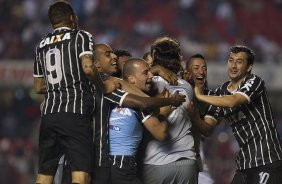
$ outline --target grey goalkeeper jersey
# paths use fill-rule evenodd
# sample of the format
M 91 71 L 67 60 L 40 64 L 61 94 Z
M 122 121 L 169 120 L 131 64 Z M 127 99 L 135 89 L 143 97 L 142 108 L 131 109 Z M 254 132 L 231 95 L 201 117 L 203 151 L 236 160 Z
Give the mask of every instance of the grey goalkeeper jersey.
M 160 93 L 165 87 L 172 95 L 176 91 L 186 96 L 186 101 L 182 105 L 177 108 L 168 116 L 168 120 L 170 125 L 169 128 L 168 137 L 163 141 L 158 141 L 154 139 L 151 139 L 147 142 L 145 154 L 145 157 L 143 161 L 144 164 L 161 165 L 167 164 L 175 161 L 182 158 L 193 159 L 195 160 L 194 140 L 192 136 L 191 127 L 192 125 L 187 113 L 187 104 L 192 101 L 193 95 L 193 90 L 190 84 L 185 81 L 181 79 L 178 79 L 178 86 L 172 86 L 167 83 L 164 79 L 158 76 L 154 76 L 153 80 L 157 87 Z

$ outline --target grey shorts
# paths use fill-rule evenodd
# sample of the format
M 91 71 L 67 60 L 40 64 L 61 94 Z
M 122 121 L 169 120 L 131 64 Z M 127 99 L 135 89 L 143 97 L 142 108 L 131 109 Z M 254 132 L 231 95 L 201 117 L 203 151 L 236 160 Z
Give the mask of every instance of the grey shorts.
M 145 184 L 176 184 L 174 183 L 181 184 L 196 184 L 197 182 L 198 174 L 196 160 L 186 159 L 182 159 L 184 160 L 179 160 L 168 164 L 162 165 L 154 165 L 144 164 L 142 172 L 142 179 L 144 183 Z

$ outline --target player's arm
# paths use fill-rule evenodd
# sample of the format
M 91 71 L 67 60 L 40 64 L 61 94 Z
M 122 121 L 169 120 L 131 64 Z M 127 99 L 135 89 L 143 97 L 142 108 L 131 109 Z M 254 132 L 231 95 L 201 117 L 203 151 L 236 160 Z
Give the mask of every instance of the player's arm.
M 151 133 L 154 138 L 160 141 L 162 141 L 166 138 L 168 130 L 168 123 L 164 120 L 166 119 L 157 119 L 159 118 L 155 116 L 151 116 L 143 122 L 144 125 L 147 130 Z
M 239 93 L 236 93 L 232 95 L 217 96 L 213 96 L 203 95 L 203 93 L 202 88 L 196 85 L 194 89 L 195 95 L 198 100 L 218 107 L 223 107 L 232 108 L 243 104 L 248 103 L 247 97 Z
M 152 134 L 154 138 L 160 141 L 164 141 L 167 136 L 168 132 L 169 124 L 167 121 L 167 116 L 172 113 L 174 109 L 175 110 L 176 107 L 170 106 L 166 106 L 159 109 L 160 110 L 155 110 L 151 116 L 143 121 L 145 128 Z
M 191 102 L 187 104 L 187 111 L 190 119 L 193 125 L 194 126 L 195 126 L 198 131 L 205 136 L 210 136 L 213 131 L 213 130 L 218 123 L 216 119 L 213 117 L 209 115 L 205 116 L 203 120 L 201 116 L 200 117 L 200 113 L 198 105 L 196 103 L 198 102 Z M 214 109 L 210 111 L 214 112 Z
M 89 80 L 97 87 L 101 89 L 103 92 L 104 93 L 109 93 L 113 91 L 117 88 L 115 81 L 109 80 L 106 82 L 104 84 L 99 74 L 98 70 L 94 64 L 94 58 L 93 54 L 85 54 L 80 57 L 82 63 L 82 67 L 84 72 Z
M 143 110 L 146 109 L 154 109 L 165 106 L 171 106 L 169 105 L 176 107 L 180 106 L 184 101 L 185 103 L 185 96 L 180 94 L 174 93 L 174 94 L 167 98 L 148 97 L 141 97 L 136 95 L 130 94 L 127 95 L 124 99 L 122 103 L 122 105 L 127 107 L 134 108 L 138 108 Z
M 34 77 L 34 89 L 36 93 L 40 94 L 44 94 L 46 91 L 46 86 L 44 80 L 44 78 L 42 77 Z
M 214 119 L 208 116 L 207 116 L 203 119 L 196 115 L 196 116 L 193 117 L 195 118 L 191 118 L 191 121 L 193 124 L 197 129 L 198 130 L 205 136 L 210 136 L 212 133 L 214 129 L 217 124 L 217 121 Z
M 147 93 L 146 95 L 145 93 L 135 86 L 131 84 L 126 81 L 123 80 L 119 78 L 114 77 L 110 77 L 111 80 L 115 81 L 115 83 L 119 84 L 119 85 L 122 90 L 134 95 L 145 97 L 148 97 Z
M 169 70 L 159 65 L 158 65 L 151 67 L 151 71 L 153 74 L 154 75 L 158 75 L 165 79 L 170 85 L 177 85 L 177 79 L 178 79 L 176 74 Z

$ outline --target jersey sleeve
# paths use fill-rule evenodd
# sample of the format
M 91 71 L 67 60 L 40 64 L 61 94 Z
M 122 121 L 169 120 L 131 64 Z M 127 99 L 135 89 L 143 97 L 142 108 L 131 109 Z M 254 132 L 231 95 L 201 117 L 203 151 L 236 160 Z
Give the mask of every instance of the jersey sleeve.
M 42 67 L 41 67 L 38 54 L 37 49 L 36 47 L 36 52 L 34 61 L 34 65 L 33 68 L 34 66 L 33 75 L 35 77 L 42 77 L 44 76 L 43 73 Z
M 116 89 L 116 90 L 109 94 L 106 94 L 104 97 L 104 98 L 112 103 L 116 104 L 120 106 L 122 106 L 123 101 L 124 99 L 128 94 L 129 93 L 119 89 Z
M 152 116 L 153 112 L 149 110 L 142 110 L 141 112 L 140 110 L 140 115 L 139 116 L 142 121 L 143 124 L 146 120 Z
M 247 78 L 247 79 L 240 87 L 235 93 L 237 93 L 241 94 L 247 98 L 248 102 L 248 103 L 253 99 L 254 99 L 263 92 L 264 88 L 265 88 L 264 83 L 264 81 L 262 79 L 255 75 L 251 75 L 251 76 Z
M 206 112 L 206 113 L 205 117 L 209 117 L 215 120 L 215 121 L 219 121 L 218 120 L 223 118 L 223 109 L 221 107 L 217 107 L 212 105 L 208 105 Z M 216 96 L 220 96 L 220 87 L 218 88 L 213 92 L 214 91 L 206 91 L 205 95 Z
M 80 30 L 77 35 L 77 43 L 78 49 L 77 47 L 77 52 L 79 56 L 79 58 L 84 55 L 86 54 L 90 54 L 93 55 L 93 48 L 94 42 L 93 38 L 91 34 L 85 31 L 81 30 Z

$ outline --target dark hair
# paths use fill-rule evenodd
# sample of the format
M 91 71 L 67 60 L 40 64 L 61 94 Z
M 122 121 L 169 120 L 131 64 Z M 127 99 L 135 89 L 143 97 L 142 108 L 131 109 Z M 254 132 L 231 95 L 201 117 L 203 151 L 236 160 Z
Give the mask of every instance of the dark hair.
M 205 57 L 202 55 L 198 53 L 196 54 L 195 54 L 189 57 L 189 58 L 186 62 L 186 69 L 188 65 L 189 67 L 189 64 L 192 62 L 189 62 L 193 59 L 199 58 L 204 60 L 206 63 Z
M 48 11 L 49 19 L 52 25 L 56 25 L 62 23 L 69 23 L 69 19 L 70 15 L 75 15 L 75 14 L 71 5 L 64 1 L 60 1 L 56 2 L 51 5 L 50 6 Z
M 196 53 L 198 54 L 195 54 L 191 56 L 190 56 L 189 60 L 196 58 L 200 58 L 204 60 L 205 60 L 204 56 L 200 54 Z
M 230 48 L 230 52 L 234 53 L 245 52 L 247 55 L 247 59 L 248 65 L 249 65 L 254 63 L 255 55 L 253 51 L 249 48 L 245 46 L 239 45 L 235 45 L 237 46 L 234 46 Z
M 130 52 L 126 50 L 114 50 L 114 53 L 118 58 L 124 56 L 132 57 L 132 56 Z
M 162 38 L 158 38 L 154 43 L 151 48 L 151 53 L 153 57 L 153 66 L 158 65 L 160 65 L 170 70 L 175 73 L 177 73 L 182 70 L 183 70 L 181 64 L 181 54 L 180 45 L 177 40 L 167 37 L 160 37 Z
M 145 60 L 147 60 L 147 58 L 151 53 L 152 52 L 147 52 L 143 54 L 142 58 Z

